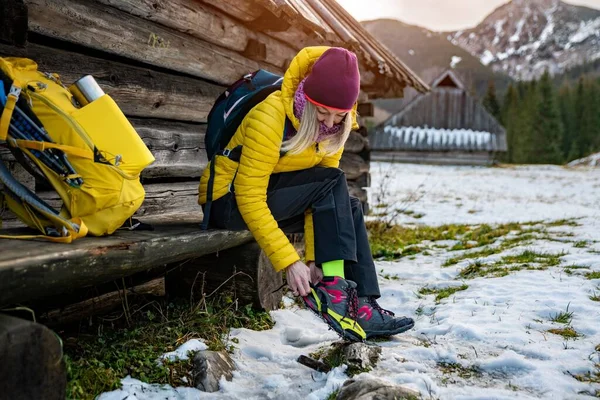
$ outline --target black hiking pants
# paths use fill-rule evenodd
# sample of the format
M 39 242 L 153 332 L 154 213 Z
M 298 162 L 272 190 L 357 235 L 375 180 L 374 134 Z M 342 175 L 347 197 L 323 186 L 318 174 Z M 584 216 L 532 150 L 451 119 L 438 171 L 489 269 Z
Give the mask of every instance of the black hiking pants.
M 336 260 L 345 260 L 345 278 L 357 282 L 358 296 L 380 296 L 375 266 L 372 257 L 360 201 L 356 198 L 349 195 L 345 174 L 340 169 L 334 168 L 315 167 L 308 169 L 271 175 L 267 191 L 267 205 L 280 228 L 287 234 L 304 233 L 304 212 L 312 208 L 315 246 L 315 263 L 319 266 L 325 262 Z M 213 201 L 209 223 L 213 227 L 237 231 L 248 229 L 238 209 L 234 192 Z

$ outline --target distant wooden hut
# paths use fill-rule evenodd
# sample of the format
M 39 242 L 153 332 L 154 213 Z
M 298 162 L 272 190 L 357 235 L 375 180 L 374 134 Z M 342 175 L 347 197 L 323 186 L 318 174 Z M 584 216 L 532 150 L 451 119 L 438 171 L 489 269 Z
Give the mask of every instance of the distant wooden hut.
M 493 163 L 499 153 L 507 151 L 506 132 L 499 122 L 486 110 L 480 102 L 469 94 L 464 85 L 451 70 L 447 70 L 431 83 L 432 91 L 424 94 L 416 94 L 410 99 L 406 99 L 400 111 L 390 117 L 376 128 L 370 137 L 372 160 L 442 164 L 454 164 L 487 165 Z

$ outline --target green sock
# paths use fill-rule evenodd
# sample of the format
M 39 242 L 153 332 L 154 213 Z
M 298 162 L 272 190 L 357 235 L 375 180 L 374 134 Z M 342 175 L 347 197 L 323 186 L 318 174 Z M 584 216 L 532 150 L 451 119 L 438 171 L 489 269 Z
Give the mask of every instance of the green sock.
M 337 276 L 345 279 L 344 270 L 344 260 L 333 260 L 335 261 L 326 262 L 322 264 L 323 275 L 326 277 L 329 276 Z

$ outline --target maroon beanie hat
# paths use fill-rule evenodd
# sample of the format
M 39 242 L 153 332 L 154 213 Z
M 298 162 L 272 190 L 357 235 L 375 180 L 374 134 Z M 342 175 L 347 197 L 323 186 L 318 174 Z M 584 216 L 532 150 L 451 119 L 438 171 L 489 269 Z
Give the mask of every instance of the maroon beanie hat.
M 325 51 L 314 64 L 310 73 L 306 79 L 304 85 L 304 91 L 307 99 L 314 104 L 319 106 L 336 109 L 342 111 L 350 111 L 358 99 L 360 88 L 360 78 L 357 59 L 355 54 L 343 48 L 334 47 Z

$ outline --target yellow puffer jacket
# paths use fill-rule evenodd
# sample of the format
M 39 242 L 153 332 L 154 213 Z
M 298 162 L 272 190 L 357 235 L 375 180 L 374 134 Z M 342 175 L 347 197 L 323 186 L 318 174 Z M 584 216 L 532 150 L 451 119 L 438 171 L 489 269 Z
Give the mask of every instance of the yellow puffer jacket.
M 273 93 L 249 112 L 240 125 L 227 147 L 232 149 L 239 145 L 244 146 L 239 163 L 222 156 L 216 157 L 213 197 L 216 200 L 229 192 L 230 185 L 233 180 L 238 209 L 249 229 L 278 272 L 300 259 L 294 248 L 276 222 L 267 205 L 267 188 L 271 174 L 308 169 L 317 166 L 332 167 L 337 168 L 343 149 L 329 156 L 313 145 L 300 154 L 279 156 L 282 142 L 286 115 L 298 130 L 299 122 L 293 112 L 293 99 L 298 84 L 307 76 L 315 62 L 329 47 L 305 47 L 292 61 L 284 76 L 282 90 Z M 307 210 L 305 222 L 305 243 L 307 260 L 314 260 L 314 238 L 311 213 Z M 208 166 L 201 177 L 199 189 L 199 204 L 206 203 L 207 184 L 209 176 Z M 354 128 L 358 128 L 355 106 L 352 112 Z

